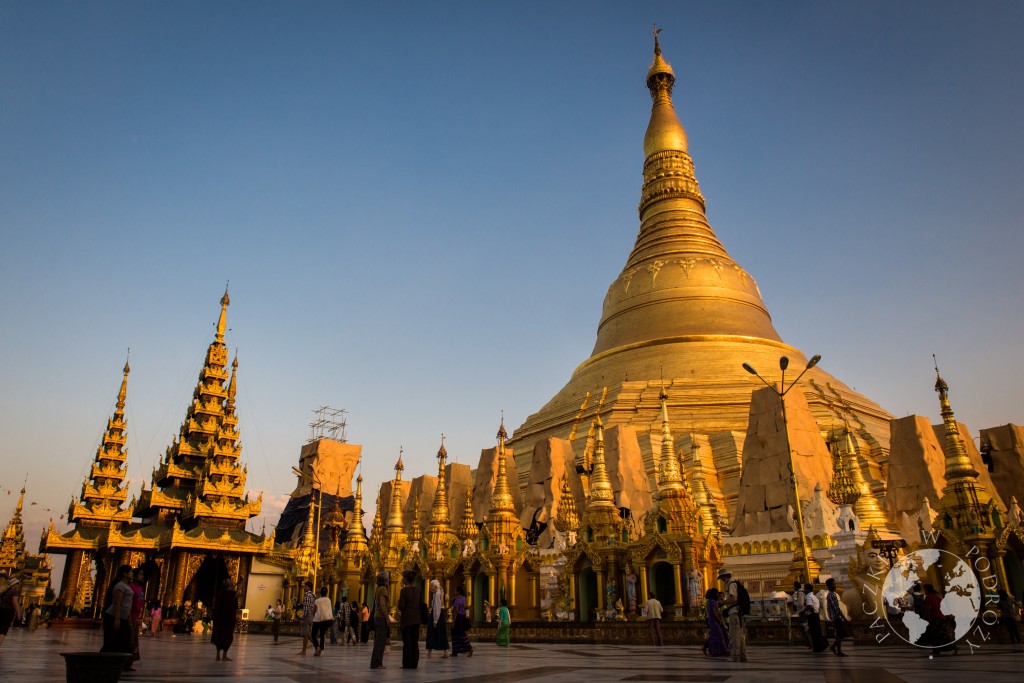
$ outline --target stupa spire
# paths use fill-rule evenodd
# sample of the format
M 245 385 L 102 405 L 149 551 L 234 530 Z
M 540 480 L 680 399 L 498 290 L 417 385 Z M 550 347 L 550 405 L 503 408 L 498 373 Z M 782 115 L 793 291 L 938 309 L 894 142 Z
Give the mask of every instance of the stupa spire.
M 942 491 L 941 506 L 951 518 L 954 528 L 969 538 L 991 533 L 993 527 L 990 510 L 993 506 L 992 497 L 979 479 L 979 473 L 968 456 L 948 396 L 948 385 L 939 372 L 936 361 L 936 378 L 935 389 L 940 399 L 940 412 L 943 419 L 945 435 L 945 475 L 946 483 Z
M 490 514 L 515 512 L 511 491 L 508 480 L 505 452 L 505 439 L 506 437 L 503 420 L 497 436 L 498 440 L 498 446 L 496 451 L 497 471 L 491 502 Z
M 444 437 L 442 433 L 440 447 L 437 454 L 438 464 L 438 472 L 437 485 L 431 510 L 430 525 L 431 529 L 435 528 L 449 530 L 450 526 L 450 519 L 446 477 L 446 464 L 447 452 L 444 445 Z
M 976 480 L 979 474 L 971 462 L 960 434 L 948 396 L 948 385 L 939 372 L 936 361 L 935 369 L 936 373 L 935 391 L 939 394 L 940 412 L 943 420 L 946 444 L 945 465 L 945 476 L 948 482 L 960 479 L 969 479 Z
M 587 510 L 614 507 L 614 494 L 606 467 L 603 425 L 599 414 L 595 420 L 594 462 L 590 482 L 590 497 Z
M 226 286 L 224 294 L 220 300 L 221 308 L 220 314 L 217 325 L 216 338 L 217 342 L 223 343 L 226 330 L 226 324 L 227 308 L 230 304 L 230 299 L 228 293 L 228 286 Z
M 683 483 L 679 466 L 679 462 L 676 456 L 670 425 L 667 405 L 668 395 L 663 388 L 659 395 L 661 407 L 661 423 L 662 430 L 661 453 L 659 468 L 659 496 L 664 497 L 672 495 L 683 490 Z
M 401 496 L 402 492 L 401 479 L 401 474 L 404 469 L 403 460 L 403 449 L 400 447 L 400 454 L 395 466 L 395 478 L 392 483 L 391 490 L 389 510 L 386 527 L 388 531 L 393 531 L 402 532 L 404 527 Z
M 468 489 L 464 505 L 462 522 L 459 529 L 459 536 L 463 539 L 474 539 L 478 534 L 478 529 L 475 518 L 472 502 L 472 498 L 473 494 L 472 489 Z
M 74 523 L 85 522 L 90 525 L 108 525 L 114 522 L 131 522 L 132 509 L 121 509 L 127 499 L 127 489 L 124 483 L 127 472 L 126 462 L 127 456 L 125 411 L 127 392 L 127 384 L 130 367 L 126 359 L 113 415 L 108 420 L 100 445 L 97 449 L 89 474 L 85 478 L 80 499 L 72 502 L 68 510 L 68 521 Z
M 343 546 L 343 552 L 350 557 L 357 557 L 367 550 L 366 532 L 363 525 L 362 494 L 362 485 L 363 479 L 361 473 L 356 478 L 357 483 L 351 521 L 346 536 Z
M 580 521 L 567 473 L 563 473 L 561 480 L 560 494 L 557 511 L 557 515 L 554 522 L 556 529 L 563 533 L 573 532 L 577 531 Z

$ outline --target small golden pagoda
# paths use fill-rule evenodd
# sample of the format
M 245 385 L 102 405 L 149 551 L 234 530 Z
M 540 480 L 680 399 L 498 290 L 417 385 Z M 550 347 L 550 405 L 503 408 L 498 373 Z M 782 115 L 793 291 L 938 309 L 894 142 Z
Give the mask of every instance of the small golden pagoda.
M 430 578 L 437 578 L 447 588 L 446 582 L 459 558 L 460 552 L 460 541 L 451 525 L 451 516 L 449 506 L 446 466 L 447 452 L 444 445 L 444 435 L 442 435 L 440 447 L 437 454 L 438 466 L 437 484 L 431 509 L 429 524 L 424 541 Z M 468 501 L 472 496 L 467 496 Z
M 366 532 L 363 524 L 362 495 L 362 475 L 358 474 L 356 482 L 355 502 L 350 523 L 342 546 L 337 569 L 340 579 L 352 589 L 358 586 L 364 574 L 364 566 L 368 559 L 370 554 Z
M 375 570 L 389 572 L 392 605 L 397 603 L 398 592 L 401 586 L 401 573 L 405 568 L 405 561 L 410 549 L 409 536 L 405 530 L 402 509 L 402 473 L 404 467 L 401 449 L 395 468 L 395 478 L 392 480 L 388 511 L 383 531 L 380 535 L 380 542 L 375 563 Z
M 581 620 L 588 621 L 592 612 L 601 619 L 613 605 L 608 604 L 608 596 L 623 594 L 618 584 L 617 569 L 622 569 L 630 538 L 621 512 L 615 505 L 613 492 L 606 465 L 603 424 L 599 414 L 594 421 L 593 467 L 589 482 L 589 495 L 584 514 L 580 522 L 576 545 L 566 551 L 566 571 L 571 574 L 570 586 Z
M 998 506 L 990 493 L 979 479 L 979 473 L 972 463 L 962 439 L 949 399 L 949 388 L 936 366 L 935 391 L 939 394 L 940 412 L 943 420 L 945 437 L 945 485 L 938 505 L 936 525 L 939 530 L 939 547 L 945 547 L 961 555 L 970 554 L 989 558 L 1001 588 L 1012 591 L 1003 560 L 1007 543 L 1002 537 L 1002 522 Z M 977 560 L 971 564 L 977 570 Z
M 18 575 L 21 579 L 19 594 L 20 603 L 24 607 L 40 604 L 49 603 L 53 595 L 47 596 L 50 586 L 52 568 L 47 554 L 43 552 L 37 555 L 27 552 L 26 548 L 22 518 L 26 486 L 23 486 L 13 514 L 4 530 L 0 543 L 0 575 L 7 577 Z M 6 589 L 6 580 L 2 580 L 3 586 Z

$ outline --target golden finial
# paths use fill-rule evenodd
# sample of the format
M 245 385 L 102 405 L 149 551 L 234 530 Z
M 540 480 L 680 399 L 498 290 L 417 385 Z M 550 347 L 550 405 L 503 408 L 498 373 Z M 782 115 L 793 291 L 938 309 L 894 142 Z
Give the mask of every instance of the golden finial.
M 224 336 L 226 329 L 226 318 L 227 308 L 231 302 L 228 294 L 228 285 L 226 285 L 225 292 L 220 301 L 221 307 L 220 316 L 217 325 L 216 341 L 223 342 Z
M 496 436 L 499 442 L 499 447 L 503 450 L 508 435 L 507 434 L 504 423 L 504 415 L 502 409 L 501 414 L 501 419 L 500 426 L 498 432 Z
M 679 463 L 674 450 L 673 437 L 671 433 L 667 405 L 668 395 L 663 386 L 659 395 L 661 406 L 662 438 L 661 447 L 661 455 L 659 467 L 659 494 L 663 496 L 670 495 L 672 491 L 677 491 L 682 488 L 682 479 L 679 467 Z
M 395 466 L 396 476 L 392 483 L 391 488 L 390 507 L 387 522 L 387 529 L 393 531 L 400 531 L 404 529 L 401 499 L 402 492 L 401 481 L 401 473 L 404 468 L 402 461 L 402 450 L 400 447 L 400 453 L 398 461 Z
M 502 423 L 498 433 L 499 445 L 496 454 L 497 473 L 492 496 L 490 513 L 514 511 L 514 506 L 508 481 L 506 459 L 504 452 L 504 439 L 505 435 L 502 415 Z
M 403 460 L 404 447 L 400 446 L 400 452 L 399 457 L 394 467 L 396 474 L 396 481 L 401 481 L 401 473 L 404 469 Z
M 661 54 L 661 50 L 658 38 L 658 36 L 662 31 L 663 29 L 658 28 L 655 21 L 653 25 L 652 33 L 654 37 L 654 46 L 655 54 L 659 55 Z
M 449 506 L 447 494 L 446 473 L 445 468 L 446 464 L 447 452 L 444 446 L 444 434 L 442 434 L 440 447 L 437 454 L 438 464 L 438 477 L 430 517 L 430 528 L 447 528 L 450 523 Z
M 123 371 L 123 377 L 116 405 L 117 412 L 123 411 L 126 403 L 127 384 L 128 376 L 130 372 L 129 357 L 130 359 L 130 349 L 129 347 Z
M 230 408 L 234 406 L 237 389 L 237 379 L 238 357 L 237 349 L 232 364 L 232 370 L 228 388 L 227 397 L 228 407 Z

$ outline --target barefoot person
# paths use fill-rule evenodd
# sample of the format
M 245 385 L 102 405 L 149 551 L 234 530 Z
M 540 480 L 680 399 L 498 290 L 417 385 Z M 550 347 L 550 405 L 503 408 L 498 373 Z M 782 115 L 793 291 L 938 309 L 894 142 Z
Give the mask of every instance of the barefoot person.
M 373 615 L 374 629 L 375 634 L 370 666 L 371 669 L 380 669 L 385 668 L 383 662 L 384 651 L 388 641 L 390 627 L 389 623 L 390 601 L 388 588 L 389 580 L 389 573 L 381 571 L 378 575 L 376 581 L 376 587 L 373 601 L 374 607 Z
M 301 620 L 302 649 L 299 654 L 303 656 L 307 654 L 307 648 L 312 635 L 312 631 L 315 617 L 316 609 L 315 605 L 316 597 L 313 592 L 313 585 L 311 581 L 306 581 L 304 584 L 306 590 L 303 598 Z
M 217 649 L 216 661 L 232 661 L 227 652 L 232 644 L 237 617 L 238 607 L 237 595 L 230 579 L 224 579 L 219 590 L 215 596 L 213 608 L 213 624 L 211 641 Z
M 432 655 L 432 651 L 437 650 L 442 651 L 442 658 L 447 658 L 449 647 L 447 629 L 446 611 L 444 607 L 444 594 L 437 579 L 432 579 L 429 585 L 429 618 L 427 626 L 426 646 L 428 659 Z

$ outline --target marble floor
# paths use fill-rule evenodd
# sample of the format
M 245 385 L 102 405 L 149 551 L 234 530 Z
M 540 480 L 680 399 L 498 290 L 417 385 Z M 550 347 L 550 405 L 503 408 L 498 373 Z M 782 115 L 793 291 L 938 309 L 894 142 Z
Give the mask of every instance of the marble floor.
M 124 674 L 122 682 L 212 683 L 238 677 L 252 683 L 351 683 L 401 681 L 476 683 L 564 682 L 721 683 L 949 683 L 970 680 L 987 682 L 1020 681 L 1024 655 L 1006 646 L 981 647 L 974 654 L 944 655 L 931 661 L 923 651 L 910 648 L 848 647 L 849 657 L 839 659 L 830 654 L 814 655 L 799 647 L 771 646 L 751 648 L 747 664 L 706 659 L 696 646 L 641 647 L 610 644 L 598 646 L 544 645 L 515 645 L 502 649 L 491 643 L 476 643 L 473 658 L 427 658 L 422 650 L 419 670 L 402 670 L 400 645 L 385 657 L 385 670 L 369 670 L 370 645 L 328 647 L 323 657 L 296 656 L 301 646 L 296 638 L 283 639 L 276 647 L 267 635 L 239 635 L 231 651 L 234 661 L 215 663 L 213 647 L 203 635 L 176 636 L 166 633 L 142 641 L 142 661 L 136 664 L 138 671 Z M 99 650 L 101 638 L 99 631 L 65 630 L 40 630 L 34 633 L 14 628 L 0 649 L 0 681 L 19 683 L 55 683 L 66 680 L 61 652 Z

